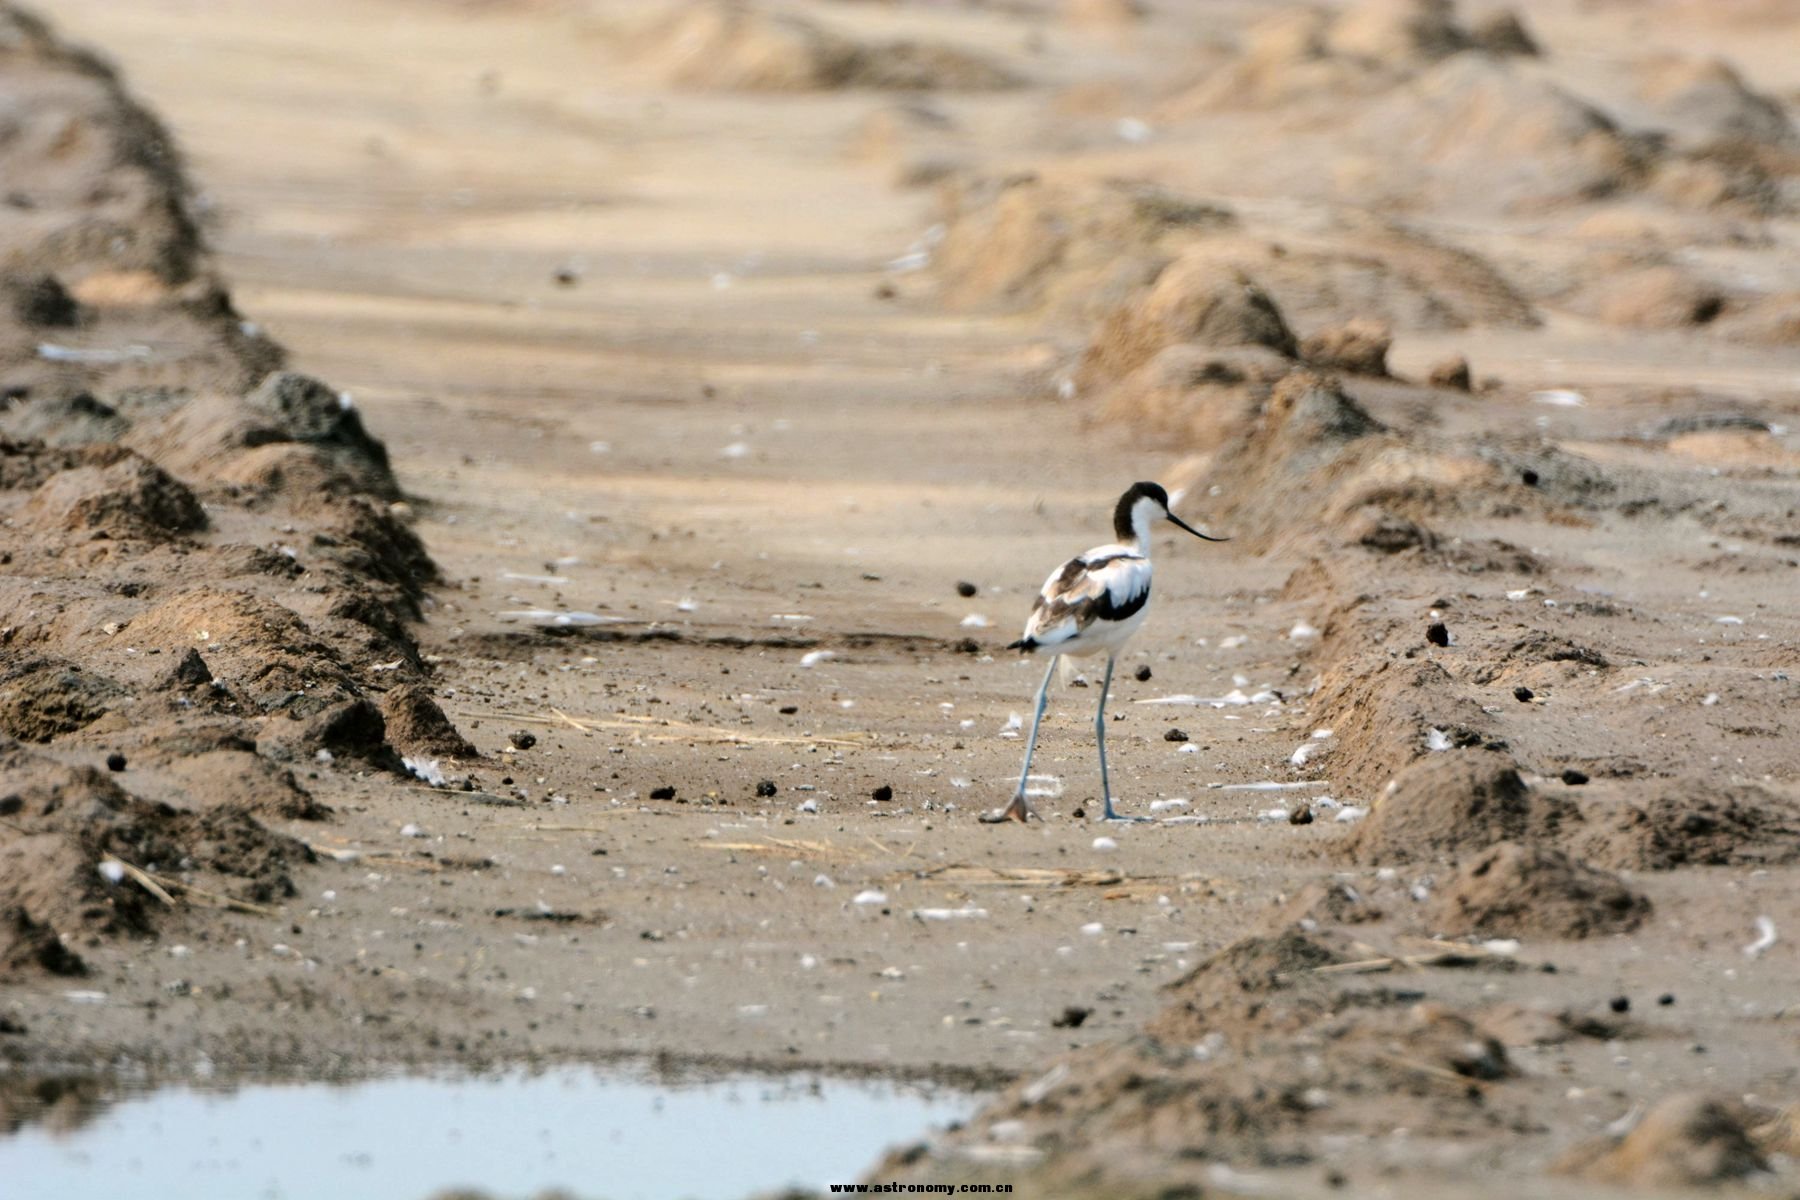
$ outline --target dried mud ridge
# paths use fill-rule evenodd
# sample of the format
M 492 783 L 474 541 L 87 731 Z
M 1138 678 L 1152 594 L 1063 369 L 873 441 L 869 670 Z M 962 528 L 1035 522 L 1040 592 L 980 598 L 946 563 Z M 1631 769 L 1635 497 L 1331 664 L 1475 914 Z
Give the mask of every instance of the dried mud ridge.
M 1792 647 L 1741 643 L 1696 660 L 1665 649 L 1685 617 L 1582 596 L 1583 562 L 1547 530 L 1729 537 L 1745 555 L 1694 567 L 1792 573 L 1798 461 L 1775 440 L 1787 413 L 1685 392 L 1646 419 L 1628 389 L 1539 403 L 1617 401 L 1619 416 L 1586 423 L 1579 448 L 1532 427 L 1533 398 L 1449 356 L 1420 380 L 1399 379 L 1387 359 L 1397 334 L 1538 328 L 1552 310 L 1623 328 L 1668 328 L 1725 340 L 1793 344 L 1796 294 L 1727 284 L 1675 238 L 1637 234 L 1660 223 L 1702 243 L 1776 242 L 1772 225 L 1800 212 L 1800 138 L 1780 101 L 1757 93 L 1725 64 L 1664 60 L 1634 65 L 1627 96 L 1645 131 L 1568 91 L 1543 64 L 1556 53 L 1509 12 L 1469 25 L 1449 0 L 1366 0 L 1340 9 L 1282 8 L 1217 57 L 1203 82 L 1162 97 L 1159 135 L 1178 142 L 1184 121 L 1252 112 L 1317 143 L 1365 193 L 1291 229 L 1119 169 L 1096 182 L 1074 155 L 1000 177 L 964 167 L 945 185 L 943 236 L 931 254 L 934 297 L 953 308 L 1032 312 L 1062 328 L 1071 351 L 1045 381 L 1059 396 L 1193 452 L 1179 474 L 1187 516 L 1296 566 L 1280 599 L 1311 607 L 1318 635 L 1294 641 L 1292 677 L 1307 684 L 1294 727 L 1330 731 L 1294 764 L 1369 810 L 1326 851 L 1338 874 L 1272 907 L 1264 931 L 1228 946 L 1169 989 L 1167 1009 L 1136 1037 L 1060 1057 L 952 1135 L 896 1153 L 867 1177 L 949 1183 L 979 1168 L 1039 1195 L 1165 1195 L 1218 1183 L 1210 1165 L 1269 1170 L 1334 1162 L 1333 1147 L 1368 1144 L 1402 1126 L 1418 1144 L 1553 1143 L 1582 1120 L 1560 1093 L 1514 1061 L 1519 1048 L 1667 1036 L 1610 1012 L 1441 1001 L 1443 973 L 1547 971 L 1486 939 L 1565 941 L 1644 929 L 1655 909 L 1635 880 L 1648 872 L 1800 863 L 1800 794 L 1776 741 L 1793 733 Z M 1685 1092 L 1664 1097 L 1629 1128 L 1567 1148 L 1551 1171 L 1621 1186 L 1691 1187 L 1751 1177 L 1794 1148 L 1793 1108 Z M 1511 272 L 1443 235 L 1444 222 L 1521 213 L 1572 241 L 1574 270 Z M 1730 697 L 1749 714 L 1661 743 L 1662 718 L 1636 701 L 1674 688 L 1685 704 Z M 1645 224 L 1623 237 L 1627 205 Z M 927 135 L 900 152 L 935 153 Z
M 437 572 L 407 519 L 384 448 L 366 433 L 352 401 L 321 382 L 282 370 L 283 352 L 238 313 L 210 265 L 175 148 L 157 120 L 133 101 L 101 59 L 60 42 L 30 14 L 0 6 L 0 92 L 7 109 L 0 170 L 7 182 L 0 288 L 0 740 L 0 981 L 42 972 L 74 978 L 87 973 L 81 950 L 95 940 L 204 927 L 217 907 L 274 917 L 314 854 L 263 821 L 330 821 L 298 776 L 332 767 L 404 773 L 400 755 L 475 757 L 430 697 L 429 674 L 411 633 Z M 0 1056 L 24 1052 L 25 1030 L 0 1034 Z

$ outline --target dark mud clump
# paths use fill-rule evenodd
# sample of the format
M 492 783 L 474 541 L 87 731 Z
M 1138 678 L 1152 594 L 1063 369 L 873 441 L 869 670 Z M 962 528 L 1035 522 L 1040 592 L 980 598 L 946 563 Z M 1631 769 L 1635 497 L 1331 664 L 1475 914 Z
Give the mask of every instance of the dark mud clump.
M 1449 881 L 1431 895 L 1426 917 L 1435 931 L 1455 935 L 1576 938 L 1631 931 L 1650 915 L 1650 901 L 1608 872 L 1588 866 L 1551 847 L 1507 841 L 1496 844 L 1465 863 Z

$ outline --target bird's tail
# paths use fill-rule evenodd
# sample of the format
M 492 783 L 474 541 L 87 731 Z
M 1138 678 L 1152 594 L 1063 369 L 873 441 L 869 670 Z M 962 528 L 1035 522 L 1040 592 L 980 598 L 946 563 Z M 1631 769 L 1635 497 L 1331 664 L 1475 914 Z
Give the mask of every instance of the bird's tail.
M 1039 643 L 1028 636 L 1007 645 L 1006 649 L 1019 651 L 1023 654 L 1029 654 L 1035 651 Z

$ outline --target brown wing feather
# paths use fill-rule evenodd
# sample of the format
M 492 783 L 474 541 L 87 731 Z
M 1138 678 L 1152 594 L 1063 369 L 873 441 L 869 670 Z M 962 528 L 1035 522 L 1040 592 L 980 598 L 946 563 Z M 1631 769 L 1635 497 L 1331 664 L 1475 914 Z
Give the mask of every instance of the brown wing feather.
M 1100 619 L 1115 616 L 1128 616 L 1139 608 L 1147 597 L 1147 591 L 1127 599 L 1128 610 L 1122 612 L 1112 592 L 1114 581 L 1106 568 L 1116 563 L 1135 560 L 1136 556 L 1117 554 L 1091 560 L 1081 557 L 1070 560 L 1048 581 L 1036 601 L 1025 629 L 1025 639 L 1048 645 L 1071 639 Z

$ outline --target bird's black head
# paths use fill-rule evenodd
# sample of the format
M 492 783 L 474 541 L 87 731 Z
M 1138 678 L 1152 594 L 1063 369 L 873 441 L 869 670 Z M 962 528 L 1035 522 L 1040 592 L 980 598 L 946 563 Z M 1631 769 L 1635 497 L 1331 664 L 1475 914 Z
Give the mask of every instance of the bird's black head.
M 1169 502 L 1166 490 L 1156 482 L 1141 481 L 1132 485 L 1120 498 L 1115 508 L 1114 521 L 1115 533 L 1120 543 L 1129 543 L 1135 536 L 1133 513 L 1134 508 L 1140 500 L 1147 499 L 1154 501 L 1161 509 L 1161 515 L 1168 514 Z
M 1166 518 L 1181 528 L 1204 540 L 1225 541 L 1229 539 L 1211 537 L 1192 528 L 1170 511 L 1168 494 L 1162 486 L 1153 482 L 1141 481 L 1132 485 L 1121 497 L 1115 509 L 1114 519 L 1115 533 L 1120 543 L 1132 543 L 1138 536 L 1137 518 L 1139 508 L 1147 501 L 1155 507 L 1145 515 L 1147 519 Z

